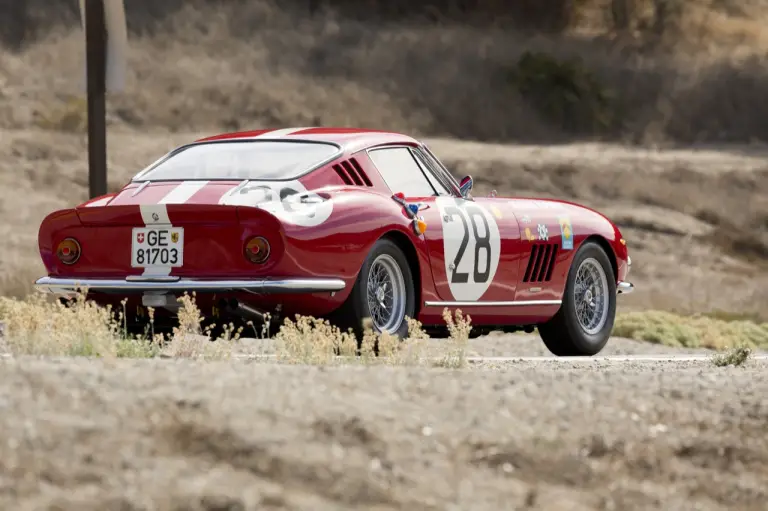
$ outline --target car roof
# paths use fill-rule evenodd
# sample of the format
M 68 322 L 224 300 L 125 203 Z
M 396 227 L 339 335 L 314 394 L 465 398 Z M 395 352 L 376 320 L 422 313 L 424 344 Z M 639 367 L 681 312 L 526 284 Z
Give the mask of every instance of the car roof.
M 268 140 L 273 139 L 288 140 L 292 139 L 299 140 L 308 140 L 318 142 L 328 142 L 340 145 L 345 152 L 353 152 L 378 145 L 395 144 L 421 145 L 416 139 L 400 133 L 370 129 L 335 127 L 297 127 L 295 128 L 254 130 L 226 133 L 207 137 L 197 140 L 196 143 L 229 140 Z

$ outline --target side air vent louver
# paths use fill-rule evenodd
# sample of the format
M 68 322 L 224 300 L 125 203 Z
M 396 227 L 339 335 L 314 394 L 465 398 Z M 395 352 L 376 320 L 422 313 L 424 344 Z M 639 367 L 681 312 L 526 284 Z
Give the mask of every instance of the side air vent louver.
M 523 282 L 543 282 L 551 279 L 558 250 L 558 244 L 534 244 L 531 251 L 531 255 L 524 275 Z
M 341 163 L 333 165 L 333 169 L 339 176 L 345 184 L 352 186 L 352 185 L 372 187 L 372 183 L 364 171 L 355 158 L 351 158 L 348 160 L 342 161 Z

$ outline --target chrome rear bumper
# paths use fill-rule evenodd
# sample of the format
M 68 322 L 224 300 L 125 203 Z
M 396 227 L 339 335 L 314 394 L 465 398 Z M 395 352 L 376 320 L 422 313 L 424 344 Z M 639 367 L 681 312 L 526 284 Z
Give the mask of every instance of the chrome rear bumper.
M 36 281 L 35 288 L 55 294 L 75 294 L 79 288 L 91 291 L 118 292 L 122 291 L 136 293 L 151 291 L 158 292 L 169 292 L 200 291 L 213 292 L 242 291 L 266 294 L 333 292 L 344 290 L 345 286 L 344 280 L 329 278 L 302 278 L 235 280 L 201 280 L 172 277 L 146 278 L 136 277 L 124 279 L 81 279 L 44 277 Z
M 632 292 L 633 292 L 634 288 L 633 284 L 629 282 L 624 281 L 620 281 L 617 285 L 617 293 L 620 294 L 628 294 Z

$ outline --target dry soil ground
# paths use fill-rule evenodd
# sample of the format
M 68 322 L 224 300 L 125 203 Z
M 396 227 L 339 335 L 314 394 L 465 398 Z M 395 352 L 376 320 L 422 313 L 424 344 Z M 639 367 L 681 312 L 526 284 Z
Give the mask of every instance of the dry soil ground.
M 768 414 L 768 364 L 755 360 L 740 368 L 714 368 L 708 363 L 533 363 L 479 364 L 463 371 L 398 367 L 302 367 L 243 361 L 203 362 L 176 360 L 21 359 L 0 360 L 0 508 L 19 510 L 80 510 L 411 509 L 544 509 L 553 511 L 591 509 L 763 509 L 768 495 L 768 441 L 764 432 Z M 477 353 L 539 355 L 539 341 L 528 335 L 474 339 L 471 349 Z M 614 338 L 607 352 L 635 352 L 647 349 L 640 344 Z

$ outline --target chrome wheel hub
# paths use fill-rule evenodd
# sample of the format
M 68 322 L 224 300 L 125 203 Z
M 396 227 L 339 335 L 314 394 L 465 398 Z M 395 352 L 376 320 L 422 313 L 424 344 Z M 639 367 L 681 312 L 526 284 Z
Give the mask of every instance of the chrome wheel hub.
M 608 283 L 606 274 L 600 263 L 595 258 L 587 258 L 578 266 L 574 290 L 574 303 L 576 316 L 582 329 L 589 335 L 595 335 L 604 327 L 607 320 L 610 303 L 610 298 L 608 294 Z
M 393 257 L 387 254 L 381 254 L 371 264 L 368 276 L 367 289 L 367 301 L 369 310 L 375 329 L 382 332 L 394 333 L 401 325 L 405 315 L 406 299 L 406 290 L 405 281 L 401 269 Z

